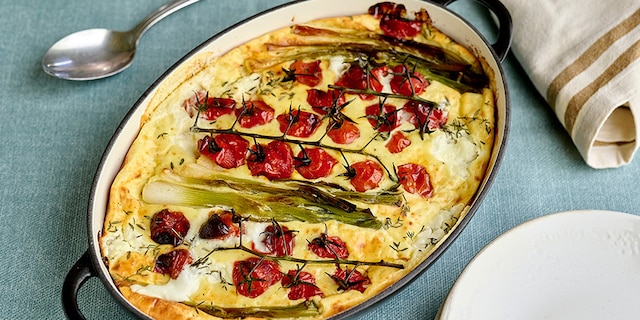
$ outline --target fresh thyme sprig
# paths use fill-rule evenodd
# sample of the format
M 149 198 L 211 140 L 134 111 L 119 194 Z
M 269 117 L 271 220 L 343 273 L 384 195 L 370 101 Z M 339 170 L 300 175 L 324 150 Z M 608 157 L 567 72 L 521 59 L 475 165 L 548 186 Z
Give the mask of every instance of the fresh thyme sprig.
M 204 256 L 195 261 L 192 265 L 196 267 L 201 264 L 207 261 L 210 256 L 214 253 L 220 251 L 239 250 L 250 254 L 262 259 L 277 261 L 286 261 L 310 265 L 313 264 L 325 264 L 330 265 L 339 264 L 359 266 L 375 266 L 388 267 L 398 269 L 404 269 L 404 265 L 402 264 L 387 262 L 383 260 L 375 261 L 362 261 L 336 258 L 334 259 L 306 259 L 298 258 L 286 255 L 284 256 L 273 256 L 261 253 L 251 249 L 241 243 L 239 245 L 232 247 L 222 247 L 216 248 L 210 251 Z
M 376 266 L 389 267 L 399 269 L 404 269 L 404 264 L 390 263 L 383 260 L 373 262 L 371 261 L 362 261 L 342 259 L 336 254 L 334 259 L 304 259 L 293 257 L 288 254 L 281 256 L 274 256 L 261 253 L 247 247 L 243 243 L 242 233 L 240 233 L 238 245 L 231 247 L 223 247 L 215 248 L 192 263 L 191 266 L 196 267 L 206 262 L 213 253 L 220 251 L 237 250 L 245 252 L 260 258 L 260 260 L 285 261 L 293 262 L 302 264 L 302 268 L 298 267 L 298 272 L 303 269 L 306 265 L 313 264 L 334 264 L 338 265 L 342 264 L 349 265 L 354 265 L 354 271 L 357 266 L 365 265 L 370 266 Z M 241 231 L 242 229 L 242 224 L 245 219 L 238 219 L 238 224 Z
M 369 88 L 365 89 L 359 89 L 349 88 L 342 86 L 337 86 L 329 83 L 328 88 L 336 90 L 341 90 L 348 93 L 357 94 L 374 95 L 386 99 L 393 98 L 397 99 L 410 100 L 422 103 L 432 107 L 437 107 L 438 103 L 428 100 L 416 95 L 409 96 L 392 93 L 384 92 L 380 92 L 373 90 Z
M 339 258 L 337 254 L 334 259 L 303 259 L 294 257 L 287 254 L 283 256 L 273 256 L 256 251 L 244 245 L 243 242 L 242 231 L 239 236 L 239 240 L 237 246 L 227 247 L 220 247 L 212 249 L 205 255 L 201 257 L 192 263 L 191 266 L 196 267 L 206 262 L 211 255 L 216 252 L 221 251 L 237 250 L 246 252 L 259 258 L 262 260 L 283 261 L 293 262 L 302 264 L 305 266 L 311 264 L 335 264 L 339 265 L 341 264 L 358 266 L 362 265 L 371 266 L 376 266 L 389 267 L 399 269 L 404 269 L 404 265 L 402 264 L 387 262 L 383 260 L 377 261 L 363 261 L 343 259 Z M 248 217 L 244 217 L 236 220 L 240 231 L 243 229 L 242 223 L 250 218 Z
M 283 256 L 281 257 L 271 256 L 259 253 L 245 246 L 241 246 L 234 248 L 220 248 L 214 249 L 214 251 L 239 250 L 256 255 L 258 257 L 270 260 L 277 261 L 286 261 L 299 263 L 314 264 L 328 264 L 332 265 L 334 264 L 357 265 L 376 266 L 389 267 L 399 269 L 404 269 L 404 264 L 393 263 L 387 262 L 383 260 L 375 261 L 364 261 L 340 259 L 319 259 L 313 260 L 297 258 L 290 256 Z

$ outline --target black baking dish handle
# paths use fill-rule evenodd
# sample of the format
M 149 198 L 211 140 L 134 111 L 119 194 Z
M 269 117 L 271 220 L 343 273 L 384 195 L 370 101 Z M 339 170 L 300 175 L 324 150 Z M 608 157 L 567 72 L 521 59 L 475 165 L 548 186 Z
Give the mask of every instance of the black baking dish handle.
M 510 48 L 512 39 L 512 21 L 510 13 L 504 5 L 498 0 L 474 0 L 487 8 L 494 14 L 499 25 L 498 35 L 495 43 L 491 45 L 501 63 L 503 61 Z M 446 6 L 458 0 L 429 0 L 432 2 L 445 6 Z
M 62 304 L 65 314 L 68 319 L 85 319 L 78 307 L 77 298 L 79 290 L 88 279 L 97 275 L 90 258 L 88 250 L 79 259 L 68 272 L 63 284 L 62 291 Z

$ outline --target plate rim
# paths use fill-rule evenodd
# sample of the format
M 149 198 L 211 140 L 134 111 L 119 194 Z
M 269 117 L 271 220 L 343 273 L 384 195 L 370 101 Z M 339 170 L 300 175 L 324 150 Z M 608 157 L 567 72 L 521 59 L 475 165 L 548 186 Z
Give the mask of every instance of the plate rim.
M 607 219 L 608 222 L 614 221 L 616 222 L 635 221 L 640 223 L 640 215 L 626 212 L 598 209 L 577 209 L 550 213 L 535 217 L 520 223 L 508 229 L 490 241 L 475 254 L 463 269 L 446 295 L 436 315 L 435 320 L 441 320 L 454 319 L 447 316 L 450 310 L 458 304 L 453 304 L 462 289 L 467 286 L 466 282 L 473 276 L 474 270 L 478 265 L 485 256 L 497 247 L 503 245 L 503 242 L 515 237 L 519 236 L 530 229 L 539 228 L 541 224 L 547 224 L 551 221 L 562 219 L 574 219 L 580 216 L 589 215 L 598 219 L 602 219 L 605 215 L 609 217 L 615 217 L 615 219 Z M 610 227 L 611 225 L 605 226 Z

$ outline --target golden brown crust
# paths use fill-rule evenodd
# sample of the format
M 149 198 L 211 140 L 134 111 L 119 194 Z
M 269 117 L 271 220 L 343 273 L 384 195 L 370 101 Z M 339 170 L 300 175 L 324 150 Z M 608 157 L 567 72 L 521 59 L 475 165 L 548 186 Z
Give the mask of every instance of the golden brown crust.
M 210 319 L 220 319 L 199 311 L 192 307 L 186 305 L 135 293 L 131 291 L 130 287 L 126 286 L 119 288 L 124 297 L 135 307 L 142 312 L 155 319 L 199 319 L 203 320 Z

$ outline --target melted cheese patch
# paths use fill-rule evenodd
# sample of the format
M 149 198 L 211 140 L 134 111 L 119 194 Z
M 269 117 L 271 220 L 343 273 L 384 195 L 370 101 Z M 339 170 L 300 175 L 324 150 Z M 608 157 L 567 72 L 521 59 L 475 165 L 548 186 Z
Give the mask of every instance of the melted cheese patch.
M 132 285 L 131 288 L 133 292 L 171 301 L 180 302 L 189 301 L 191 297 L 199 288 L 201 280 L 201 276 L 194 268 L 188 267 L 183 269 L 177 279 L 171 279 L 166 284 L 158 285 L 153 285 L 153 284 L 144 286 L 138 285 Z

